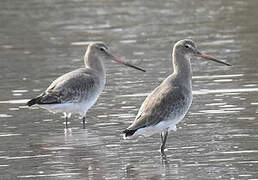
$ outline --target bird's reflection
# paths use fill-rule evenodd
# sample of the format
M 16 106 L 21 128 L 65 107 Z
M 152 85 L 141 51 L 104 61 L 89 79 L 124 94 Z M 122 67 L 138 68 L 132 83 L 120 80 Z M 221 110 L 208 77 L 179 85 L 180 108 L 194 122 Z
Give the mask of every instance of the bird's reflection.
M 140 173 L 136 170 L 138 169 L 135 169 L 133 165 L 129 164 L 128 164 L 125 169 L 125 177 L 128 178 L 134 178 L 138 176 L 139 174 Z
M 165 153 L 161 153 L 161 161 L 162 165 L 169 166 L 169 161 L 166 154 Z
M 72 136 L 72 128 L 65 128 L 64 131 L 64 136 L 65 140 L 67 138 L 65 137 Z
M 125 178 L 140 179 L 147 179 L 158 180 L 163 176 L 171 172 L 171 169 L 169 165 L 169 161 L 168 161 L 167 157 L 161 157 L 161 159 L 160 163 L 150 163 L 136 164 L 138 163 L 131 164 L 127 164 L 124 169 L 124 176 Z M 176 169 L 174 169 L 172 170 L 176 172 L 178 171 L 176 166 Z

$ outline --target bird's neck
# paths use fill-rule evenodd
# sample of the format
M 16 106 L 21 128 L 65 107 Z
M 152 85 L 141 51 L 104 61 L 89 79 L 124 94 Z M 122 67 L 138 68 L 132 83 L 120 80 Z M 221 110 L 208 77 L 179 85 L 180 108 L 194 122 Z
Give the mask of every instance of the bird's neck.
M 105 68 L 103 62 L 101 58 L 96 56 L 95 54 L 91 53 L 88 51 L 87 51 L 84 58 L 85 66 L 87 68 L 89 68 L 95 71 L 97 71 L 98 74 L 105 76 Z
M 186 55 L 184 56 L 180 53 L 178 53 L 174 51 L 173 54 L 173 63 L 174 73 L 173 73 L 181 82 L 185 82 L 187 86 L 189 86 L 191 87 L 192 76 L 192 72 L 190 60 L 190 57 L 186 57 Z

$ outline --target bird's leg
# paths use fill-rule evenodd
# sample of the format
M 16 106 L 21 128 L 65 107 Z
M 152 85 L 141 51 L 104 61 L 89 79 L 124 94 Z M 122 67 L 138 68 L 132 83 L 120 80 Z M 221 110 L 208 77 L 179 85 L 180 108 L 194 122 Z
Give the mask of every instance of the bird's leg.
M 68 121 L 70 118 L 72 114 L 73 113 L 66 113 L 66 128 L 68 128 Z
M 66 113 L 64 113 L 65 121 L 65 129 L 69 128 L 68 127 L 68 114 Z
M 162 139 L 162 143 L 160 149 L 161 147 L 161 152 L 163 156 L 165 154 L 164 151 L 167 138 L 168 134 L 168 131 L 165 131 L 163 136 L 162 132 L 163 133 L 162 131 L 161 135 Z
M 87 128 L 86 127 L 86 116 L 87 110 L 85 111 L 81 114 L 82 116 L 83 129 Z
M 160 135 L 161 137 L 161 143 L 163 143 L 163 136 L 162 131 Z
M 86 118 L 84 115 L 82 119 L 83 123 L 83 129 L 85 129 L 86 125 L 85 126 Z

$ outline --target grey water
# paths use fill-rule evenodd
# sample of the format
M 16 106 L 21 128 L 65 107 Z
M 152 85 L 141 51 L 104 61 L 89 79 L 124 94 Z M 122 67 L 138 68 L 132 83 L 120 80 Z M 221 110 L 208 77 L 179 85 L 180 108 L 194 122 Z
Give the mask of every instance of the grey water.
M 254 0 L 209 0 L 205 1 L 201 0 L 190 1 L 186 0 L 141 1 L 133 0 L 73 0 L 69 1 L 55 0 L 11 0 L 1 0 L 0 5 L 0 175 L 0 180 L 27 179 L 149 179 L 211 180 L 218 179 L 224 180 L 233 179 L 253 180 L 258 179 L 258 53 L 258 1 Z M 133 121 L 142 102 L 147 94 L 172 72 L 171 55 L 173 44 L 182 38 L 192 38 L 197 42 L 201 51 L 223 60 L 233 65 L 229 67 L 199 59 L 192 59 L 194 100 L 189 112 L 183 121 L 178 124 L 178 131 L 169 133 L 167 158 L 162 159 L 159 152 L 160 138 L 158 134 L 151 137 L 128 140 L 123 140 L 121 132 Z M 146 74 L 120 65 L 110 61 L 105 62 L 107 73 L 107 84 L 97 103 L 88 111 L 86 129 L 82 128 L 80 116 L 73 115 L 69 125 L 72 128 L 65 131 L 61 114 L 52 114 L 41 108 L 28 108 L 25 104 L 27 100 L 39 94 L 57 77 L 67 72 L 83 66 L 83 58 L 88 42 L 105 41 L 119 58 L 146 69 Z

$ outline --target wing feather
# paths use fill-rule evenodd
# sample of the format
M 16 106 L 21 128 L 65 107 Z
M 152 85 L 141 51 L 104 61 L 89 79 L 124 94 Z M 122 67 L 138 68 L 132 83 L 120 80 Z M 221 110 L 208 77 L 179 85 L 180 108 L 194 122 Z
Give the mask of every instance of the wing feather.
M 155 89 L 145 100 L 139 110 L 138 115 L 132 125 L 127 128 L 129 130 L 134 130 L 148 126 L 152 126 L 155 125 L 161 121 L 167 119 L 171 114 L 172 113 L 176 111 L 179 111 L 181 107 L 187 105 L 187 97 L 188 93 L 191 93 L 187 89 L 181 86 L 169 86 L 168 83 L 163 83 Z
M 84 98 L 94 91 L 99 82 L 97 77 L 92 72 L 84 70 L 86 68 L 82 68 L 65 74 L 56 79 L 47 89 L 46 91 L 41 94 L 37 97 L 28 102 L 28 105 L 39 104 L 55 104 L 69 102 L 80 102 Z

